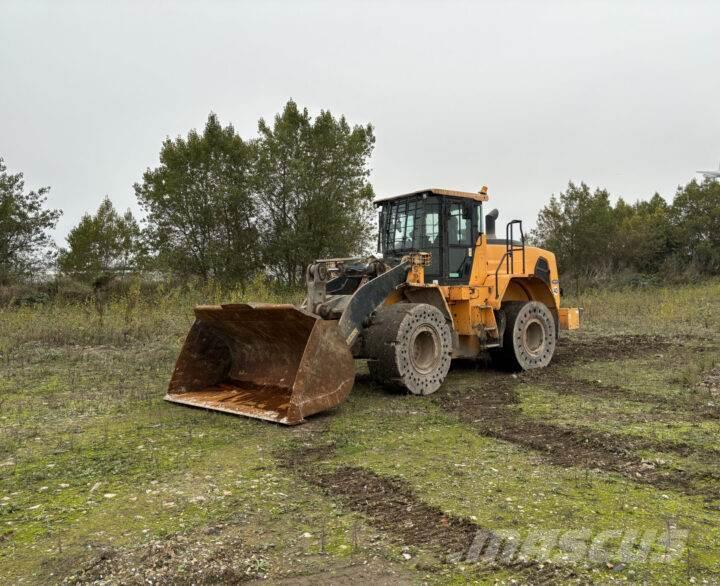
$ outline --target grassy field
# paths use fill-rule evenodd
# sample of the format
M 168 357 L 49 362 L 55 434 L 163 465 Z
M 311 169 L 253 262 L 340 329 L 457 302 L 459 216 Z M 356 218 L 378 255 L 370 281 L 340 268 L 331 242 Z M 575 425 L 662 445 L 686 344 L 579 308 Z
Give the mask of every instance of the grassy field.
M 719 583 L 720 560 L 720 282 L 682 287 L 625 291 L 596 291 L 570 301 L 585 307 L 584 331 L 563 337 L 552 367 L 514 376 L 478 363 L 458 363 L 439 392 L 424 398 L 391 393 L 371 383 L 361 362 L 351 398 L 336 410 L 293 428 L 171 405 L 161 401 L 177 352 L 191 323 L 193 302 L 267 297 L 266 292 L 170 291 L 151 301 L 132 294 L 105 307 L 52 305 L 0 310 L 0 583 L 207 584 L 268 579 L 289 584 L 374 582 L 378 584 L 419 583 Z

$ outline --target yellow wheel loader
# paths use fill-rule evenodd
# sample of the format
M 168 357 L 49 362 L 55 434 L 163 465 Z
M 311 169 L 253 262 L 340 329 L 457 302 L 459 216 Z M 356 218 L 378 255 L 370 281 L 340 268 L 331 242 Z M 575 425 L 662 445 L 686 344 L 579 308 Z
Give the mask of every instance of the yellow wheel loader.
M 483 216 L 483 203 L 488 200 L 486 187 L 478 193 L 428 189 L 378 201 L 380 257 L 321 259 L 306 268 L 307 297 L 302 306 L 253 303 L 196 306 L 196 319 L 181 351 L 166 396 L 168 401 L 288 424 L 300 424 L 307 416 L 333 408 L 347 399 L 355 378 L 354 359 L 367 359 L 370 375 L 379 383 L 421 395 L 433 393 L 443 384 L 453 358 L 474 358 L 486 350 L 505 367 L 522 370 L 547 366 L 552 359 L 559 330 L 579 328 L 579 309 L 561 307 L 556 257 L 549 251 L 526 245 L 521 222 L 516 219 L 506 224 L 504 237 L 496 236 L 497 209 Z

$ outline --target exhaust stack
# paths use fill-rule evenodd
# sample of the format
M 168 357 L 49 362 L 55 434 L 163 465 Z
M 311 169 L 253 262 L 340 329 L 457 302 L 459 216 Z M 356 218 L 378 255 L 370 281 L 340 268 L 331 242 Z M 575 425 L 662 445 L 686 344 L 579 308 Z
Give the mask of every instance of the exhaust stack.
M 498 209 L 494 209 L 485 216 L 485 229 L 486 235 L 488 239 L 492 238 L 496 238 L 496 231 L 495 227 L 497 218 L 499 214 Z

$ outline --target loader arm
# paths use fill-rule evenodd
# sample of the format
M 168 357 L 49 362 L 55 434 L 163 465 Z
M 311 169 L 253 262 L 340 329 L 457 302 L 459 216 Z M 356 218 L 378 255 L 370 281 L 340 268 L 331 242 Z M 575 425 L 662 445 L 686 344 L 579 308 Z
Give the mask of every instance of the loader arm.
M 363 328 L 363 323 L 369 315 L 379 307 L 393 290 L 406 281 L 411 264 L 405 260 L 393 268 L 372 279 L 358 289 L 353 295 L 338 323 L 339 330 L 350 348 Z

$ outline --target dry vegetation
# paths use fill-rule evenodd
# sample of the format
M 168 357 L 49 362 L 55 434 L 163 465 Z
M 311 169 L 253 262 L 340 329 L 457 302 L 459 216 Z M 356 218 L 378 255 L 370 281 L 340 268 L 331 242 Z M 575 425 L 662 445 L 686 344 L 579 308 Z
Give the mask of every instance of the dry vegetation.
M 439 393 L 425 398 L 392 394 L 370 383 L 360 362 L 357 383 L 348 403 L 295 429 L 167 404 L 161 400 L 177 351 L 192 320 L 192 303 L 246 299 L 281 300 L 258 283 L 245 292 L 209 288 L 161 290 L 149 297 L 131 287 L 121 298 L 84 303 L 56 303 L 0 309 L 0 583 L 219 583 L 270 578 L 291 583 L 349 583 L 364 580 L 379 583 L 496 583 L 591 582 L 718 583 L 720 531 L 720 283 L 641 290 L 595 290 L 574 301 L 585 308 L 585 331 L 564 337 L 555 362 L 548 370 L 514 376 L 477 364 L 458 364 Z M 619 531 L 609 537 L 606 558 L 569 556 L 557 542 L 526 557 L 483 559 L 486 549 L 471 554 L 475 537 L 513 531 L 523 539 L 533 531 L 551 535 L 572 530 Z M 617 542 L 633 531 L 639 533 L 688 530 L 686 546 L 670 552 L 655 542 L 647 559 L 619 559 Z

